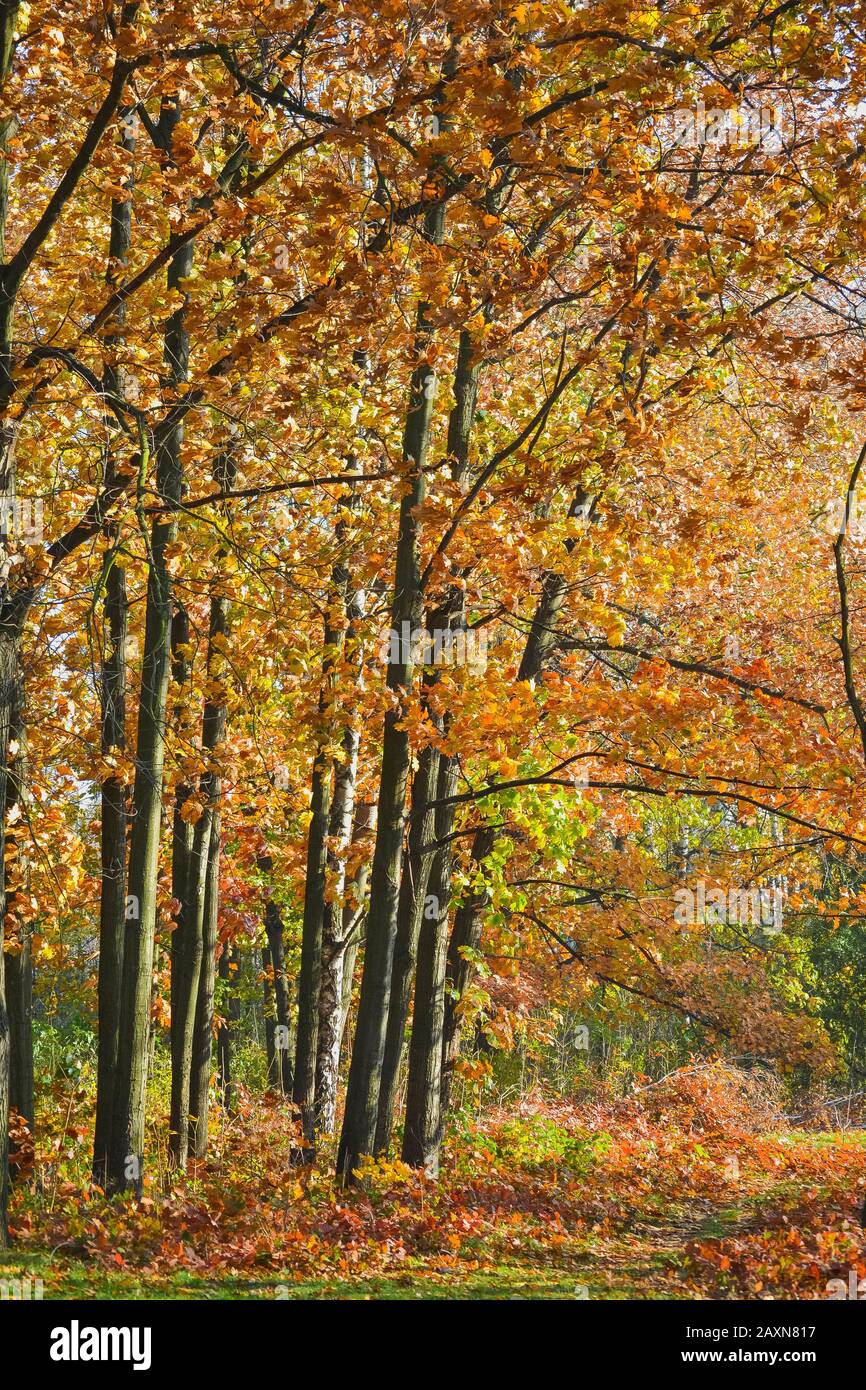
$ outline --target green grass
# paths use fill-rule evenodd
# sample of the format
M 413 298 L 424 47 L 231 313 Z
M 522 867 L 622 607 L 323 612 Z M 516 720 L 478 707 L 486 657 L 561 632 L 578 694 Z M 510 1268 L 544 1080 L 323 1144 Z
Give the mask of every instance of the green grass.
M 52 1260 L 48 1253 L 41 1255 L 0 1257 L 0 1279 L 27 1277 L 44 1281 L 44 1300 L 268 1300 L 430 1300 L 576 1299 L 581 1284 L 578 1273 L 520 1265 L 503 1265 L 481 1271 L 467 1270 L 464 1278 L 451 1269 L 444 1275 L 416 1263 L 400 1274 L 354 1280 L 308 1279 L 298 1281 L 278 1275 L 247 1280 L 233 1275 L 217 1280 L 180 1272 L 170 1277 L 150 1278 L 123 1270 L 115 1273 L 89 1267 L 80 1262 Z

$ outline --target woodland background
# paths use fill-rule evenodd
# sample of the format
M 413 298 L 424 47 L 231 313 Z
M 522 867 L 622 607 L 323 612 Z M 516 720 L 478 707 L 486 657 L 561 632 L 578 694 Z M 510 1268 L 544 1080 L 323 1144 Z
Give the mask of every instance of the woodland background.
M 254 0 L 0 1 L 0 780 L 3 943 L 0 1006 L 0 1236 L 8 1279 L 88 1296 L 819 1297 L 866 1276 L 862 1227 L 866 1074 L 866 717 L 863 630 L 866 230 L 863 5 L 739 0 L 661 4 Z

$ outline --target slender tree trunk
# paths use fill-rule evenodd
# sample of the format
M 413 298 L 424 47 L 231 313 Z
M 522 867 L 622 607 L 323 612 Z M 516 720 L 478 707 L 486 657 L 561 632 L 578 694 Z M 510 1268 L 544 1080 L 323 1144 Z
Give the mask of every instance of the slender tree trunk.
M 196 1159 L 202 1159 L 207 1153 L 209 1102 L 213 1040 L 214 995 L 216 971 L 216 950 L 218 935 L 218 889 L 220 854 L 220 816 L 218 808 L 211 819 L 207 863 L 202 930 L 202 959 L 194 1031 L 190 1088 L 189 1150 Z
M 311 817 L 308 835 L 300 969 L 298 985 L 298 1014 L 293 1093 L 294 1102 L 300 1107 L 302 1134 L 311 1146 L 315 1137 L 315 1082 L 321 972 L 321 960 L 326 890 L 327 838 L 329 825 L 331 785 L 331 759 L 325 747 L 321 744 L 317 749 L 312 774 Z M 326 631 L 326 667 L 328 663 L 329 632 Z
M 171 941 L 170 995 L 171 999 L 171 1091 L 168 1153 L 170 1165 L 184 1169 L 188 1156 L 189 1100 L 193 1033 L 202 955 L 202 931 L 203 903 L 192 893 L 191 873 L 194 827 L 183 811 L 192 794 L 192 787 L 185 781 L 176 787 L 172 832 L 172 896 L 179 906 Z M 187 652 L 190 635 L 188 614 L 183 606 L 177 606 L 172 619 L 172 679 L 178 693 L 174 719 L 180 733 L 189 708 L 191 665 Z
M 344 909 L 343 924 L 344 959 L 341 992 L 341 1012 L 335 1045 L 334 1076 L 334 1104 L 336 1108 L 336 1084 L 343 1052 L 346 1026 L 354 989 L 355 966 L 366 936 L 366 898 L 372 861 L 365 855 L 359 862 Z M 375 802 L 367 802 L 358 807 L 352 844 L 371 839 L 375 832 L 377 809 Z
M 225 734 L 226 706 L 223 683 L 225 660 L 224 647 L 229 629 L 229 599 L 222 591 L 218 568 L 226 553 L 222 550 L 217 557 L 218 577 L 214 583 L 210 606 L 207 670 L 209 695 L 205 702 L 202 723 L 202 748 L 210 764 L 201 777 L 199 790 L 202 810 L 189 835 L 180 802 L 175 814 L 175 849 L 179 867 L 176 893 L 182 904 L 178 925 L 173 936 L 172 983 L 172 1067 L 171 1154 L 177 1166 L 185 1166 L 189 1150 L 189 1134 L 196 1133 L 196 1156 L 201 1158 L 206 1150 L 206 1127 L 192 1122 L 200 1113 L 195 1106 L 207 1103 L 210 1056 L 206 1049 L 203 1033 L 211 1030 L 213 979 L 203 988 L 203 972 L 214 971 L 207 951 L 215 952 L 219 899 L 219 805 L 222 793 L 219 757 Z M 237 471 L 229 448 L 221 455 L 214 477 L 222 491 L 232 487 Z M 209 911 L 213 917 L 212 928 L 206 934 L 205 917 Z M 207 1078 L 199 1074 L 196 1067 L 207 1067 Z M 214 847 L 212 830 L 216 825 L 218 841 Z
M 555 626 L 567 589 L 565 579 L 552 572 L 546 572 L 542 581 L 542 593 L 528 634 L 517 680 L 524 681 L 535 680 L 547 659 L 556 640 Z
M 31 933 L 29 926 L 23 923 L 19 929 L 18 949 L 6 953 L 6 978 L 10 1044 L 10 1106 L 20 1114 L 32 1132 L 34 1120 L 34 1074 L 32 1024 L 33 1016 Z
M 460 334 L 453 388 L 455 404 L 449 416 L 448 453 L 452 460 L 452 475 L 459 484 L 464 485 L 470 471 L 470 443 L 476 415 L 478 386 L 481 364 L 474 338 L 469 330 L 463 329 Z
M 261 954 L 263 997 L 263 1011 L 265 1038 L 266 1076 L 268 1087 L 272 1086 L 282 1088 L 282 1073 L 278 1064 L 275 1044 L 276 1008 L 273 986 L 273 976 L 270 951 L 268 947 L 263 947 Z
M 360 863 L 347 892 L 341 893 L 342 906 L 339 912 L 339 931 L 336 926 L 337 904 L 329 905 L 331 911 L 326 915 L 320 1005 L 319 1053 L 317 1060 L 317 1126 L 320 1133 L 332 1134 L 335 1124 L 340 1056 L 346 1016 L 351 995 L 355 961 L 357 956 L 369 865 L 366 859 Z M 356 852 L 360 842 L 368 838 L 375 820 L 375 807 L 368 803 L 358 807 L 351 838 L 351 849 Z M 353 783 L 357 768 L 358 739 L 352 731 L 347 731 L 347 742 L 353 742 Z
M 316 1128 L 329 1133 L 333 1126 L 330 1102 L 330 1061 L 333 1056 L 339 1023 L 344 955 L 342 936 L 345 859 L 351 840 L 359 743 L 359 732 L 350 726 L 343 737 L 345 762 L 335 764 L 334 787 L 329 830 L 328 874 L 329 880 L 323 922 L 316 1070 Z
M 483 889 L 471 893 L 459 904 L 447 950 L 441 1075 L 442 1079 L 441 1109 L 443 1116 L 449 1110 L 454 1067 L 459 1054 L 461 1035 L 461 1015 L 458 1007 L 471 977 L 473 966 L 470 953 L 477 951 L 480 944 L 484 913 L 489 904 L 489 891 Z M 480 867 L 494 846 L 494 833 L 485 826 L 474 835 L 470 859 L 474 866 Z M 463 952 L 470 952 L 469 960 Z
M 302 1133 L 308 1145 L 315 1142 L 320 1020 L 323 1008 L 321 996 L 324 945 L 327 937 L 329 965 L 336 963 L 331 946 L 338 923 L 337 909 L 329 898 L 340 892 L 341 856 L 350 835 L 357 754 L 354 732 L 349 728 L 344 738 L 344 751 L 349 763 L 335 763 L 333 801 L 331 795 L 332 765 L 323 730 L 313 766 L 310 827 L 308 833 L 307 858 L 298 999 L 298 1018 L 294 1084 L 294 1099 L 301 1112 Z M 324 727 L 333 719 L 332 671 L 356 619 L 357 596 L 349 605 L 349 575 L 343 564 L 336 564 L 332 575 L 324 637 L 323 688 L 320 704 L 320 718 Z M 324 1006 L 326 1014 L 335 996 L 330 978 L 326 982 L 327 995 Z
M 414 369 L 402 453 L 408 465 L 405 491 L 401 500 L 391 625 L 392 647 L 386 683 L 397 699 L 385 715 L 378 801 L 378 824 L 373 861 L 364 966 L 337 1167 L 343 1181 L 350 1184 L 362 1156 L 374 1153 L 382 1061 L 384 1054 L 401 870 L 410 749 L 408 732 L 403 726 L 403 693 L 411 690 L 414 673 L 412 643 L 405 638 L 417 628 L 422 610 L 417 512 L 425 498 L 425 464 L 430 438 L 436 382 L 435 372 L 426 357 L 432 332 L 429 305 L 419 304 L 416 331 L 417 365 Z M 444 233 L 444 206 L 429 212 L 425 225 L 427 239 L 440 246 Z
M 165 559 L 166 548 L 176 536 L 176 513 L 170 511 L 152 526 L 145 635 L 136 752 L 136 773 L 133 800 L 133 822 L 129 866 L 127 924 L 122 977 L 120 1034 L 108 1179 L 109 1189 L 116 1190 L 132 1185 L 140 1192 L 142 1184 L 146 1078 L 162 802 L 166 709 L 169 669 L 170 579 Z M 160 451 L 158 467 L 158 493 L 170 507 L 180 501 L 180 438 L 173 437 Z
M 348 919 L 344 902 L 346 883 L 346 858 L 353 840 L 353 825 L 360 733 L 349 718 L 342 737 L 342 758 L 335 758 L 326 868 L 326 887 L 322 921 L 314 1098 L 314 1120 L 316 1132 L 331 1134 L 335 1123 L 338 1067 L 342 1029 L 342 994 L 346 944 L 344 936 Z M 357 632 L 365 610 L 365 593 L 352 587 L 349 570 L 338 561 L 332 573 L 331 611 L 337 611 L 344 631 L 331 634 L 344 659 L 352 663 L 356 673 L 356 691 L 362 691 L 364 682 L 364 656 Z M 349 513 L 358 511 L 362 497 L 354 484 L 345 508 Z M 336 542 L 341 548 L 346 538 L 346 520 L 342 516 L 336 527 Z M 355 351 L 354 364 L 364 373 L 368 368 L 367 352 Z M 346 461 L 347 472 L 355 472 L 356 460 L 351 454 Z
M 237 950 L 227 943 L 220 958 L 219 974 L 226 990 L 226 1012 L 218 1031 L 218 1068 L 221 1102 L 227 1113 L 234 1113 L 236 1102 L 233 1073 L 233 1040 L 240 1017 L 240 1000 L 237 987 L 240 962 Z
M 334 1129 L 342 1015 L 342 991 L 346 949 L 345 932 L 350 929 L 352 913 L 346 911 L 346 860 L 353 842 L 353 824 L 360 739 L 360 731 L 349 722 L 343 736 L 343 759 L 334 763 L 334 787 L 329 826 L 328 883 L 323 917 L 315 1091 L 315 1124 L 318 1131 L 330 1134 Z M 364 596 L 358 591 L 348 598 L 349 576 L 345 571 L 337 576 L 337 589 L 344 597 L 347 626 L 343 644 L 344 652 L 351 656 L 358 674 L 358 690 L 363 685 L 363 653 L 357 644 L 357 629 L 364 612 Z M 351 505 L 356 505 L 358 496 L 354 493 Z
M 151 530 L 128 884 L 127 927 L 121 988 L 121 1017 L 107 1188 L 117 1190 L 131 1186 L 140 1194 L 144 1169 L 145 1092 L 146 1090 L 167 705 L 170 670 L 171 580 L 165 550 L 177 539 L 177 511 L 182 493 L 182 425 L 175 426 L 160 444 L 157 455 L 157 492 L 167 510 L 158 514 Z M 182 283 L 192 270 L 192 245 L 176 252 L 168 272 L 168 288 L 184 294 L 184 301 L 168 321 L 165 341 L 168 386 L 175 388 L 188 377 L 189 340 L 185 325 L 185 296 Z M 167 103 L 163 113 L 168 127 L 174 129 L 179 113 L 177 104 Z
M 432 1174 L 437 1173 L 442 1130 L 441 1084 L 443 1036 L 446 1004 L 445 983 L 453 844 L 452 837 L 456 808 L 451 803 L 423 813 L 423 844 L 433 841 L 436 845 L 430 864 L 427 900 L 418 912 L 419 929 L 414 1012 L 409 1059 L 403 1151 L 403 1160 Z M 453 387 L 455 403 L 449 418 L 448 446 L 454 479 L 462 487 L 470 472 L 470 444 L 475 421 L 480 365 L 470 332 L 461 331 Z M 439 632 L 464 624 L 464 590 L 453 588 L 432 624 Z M 439 757 L 435 793 L 437 802 L 454 794 L 458 777 L 458 759 Z
M 127 785 L 123 775 L 113 775 L 104 779 L 101 790 L 101 874 L 98 995 L 98 1043 L 96 1119 L 94 1143 L 93 1181 L 104 1189 L 107 1182 L 107 1162 L 113 1118 L 114 1084 L 118 1061 L 120 1002 L 127 888 L 126 865 Z M 107 757 L 125 750 L 125 706 L 127 615 L 128 609 L 125 572 L 116 558 L 110 562 L 104 603 L 106 652 L 102 668 L 101 699 L 101 747 Z
M 428 902 L 422 917 L 419 939 L 413 1021 L 410 1045 L 404 1135 L 402 1157 L 407 1164 L 422 1168 L 432 1177 L 438 1174 L 442 1129 L 441 1090 L 448 928 L 453 842 L 449 837 L 453 823 L 453 806 L 443 805 L 436 808 L 434 834 L 438 843 L 430 876 Z M 441 758 L 436 793 L 437 802 L 455 795 L 459 772 L 457 758 Z
M 119 1009 L 124 941 L 127 876 L 126 871 L 127 779 L 120 773 L 105 777 L 101 789 L 101 869 L 98 996 L 98 1038 L 97 1093 L 92 1180 L 104 1190 L 106 1186 L 119 1042 Z M 101 675 L 101 752 L 108 758 L 126 752 L 126 655 L 128 607 L 126 575 L 117 547 L 117 527 L 108 527 L 104 607 L 104 652 Z M 114 289 L 129 257 L 132 221 L 132 190 L 130 185 L 128 199 L 112 201 L 109 243 L 109 263 L 106 280 L 109 289 Z M 105 387 L 121 398 L 125 392 L 124 374 L 117 360 L 125 311 L 121 306 L 114 320 L 115 328 L 105 335 Z M 135 149 L 134 128 L 127 112 L 122 113 L 120 146 L 130 155 Z M 109 447 L 105 457 L 105 484 L 116 480 L 115 452 Z
M 375 1147 L 377 1153 L 387 1152 L 390 1143 L 412 986 L 415 973 L 417 948 L 433 855 L 432 848 L 435 812 L 429 805 L 434 798 L 439 766 L 439 751 L 429 744 L 421 753 L 412 787 L 412 811 L 407 849 L 402 868 L 386 1035 L 381 1077 Z
M 265 910 L 265 926 L 269 947 L 269 959 L 272 965 L 276 1026 L 280 1030 L 274 1041 L 276 1057 L 274 1081 L 286 1095 L 292 1095 L 295 1039 L 292 1025 L 290 991 L 286 970 L 282 919 L 278 908 L 273 899 L 269 899 Z
M 336 1082 L 343 1053 L 348 1017 L 351 1006 L 354 987 L 355 968 L 358 957 L 366 936 L 366 912 L 360 914 L 349 937 L 344 954 L 344 965 L 341 995 L 341 1009 L 338 1044 L 338 1052 L 335 1073 L 334 1106 L 336 1112 Z
M 195 825 L 190 860 L 188 905 L 195 918 L 196 935 L 201 947 L 188 1099 L 189 1132 L 195 1136 L 194 1153 L 197 1158 L 204 1157 L 207 1147 L 207 1110 L 210 1076 L 211 1038 L 213 1022 L 213 991 L 219 908 L 219 880 L 222 782 L 219 759 L 226 727 L 225 654 L 224 649 L 229 627 L 229 598 L 222 590 L 218 579 L 211 597 L 207 667 L 209 694 L 205 702 L 202 726 L 202 747 L 210 763 L 199 782 L 203 810 Z M 217 473 L 217 481 L 225 490 L 232 485 L 235 475 L 234 465 L 227 452 Z

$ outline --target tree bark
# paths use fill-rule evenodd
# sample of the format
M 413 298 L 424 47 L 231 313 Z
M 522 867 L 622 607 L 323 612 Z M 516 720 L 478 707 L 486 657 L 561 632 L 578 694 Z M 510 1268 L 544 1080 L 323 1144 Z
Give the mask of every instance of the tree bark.
M 261 954 L 263 1001 L 263 1012 L 265 1039 L 266 1077 L 268 1089 L 272 1086 L 282 1088 L 282 1076 L 281 1069 L 278 1065 L 275 1043 L 276 1013 L 270 950 L 264 945 Z
M 425 908 L 420 926 L 412 1033 L 410 1044 L 404 1134 L 402 1157 L 407 1164 L 421 1168 L 432 1177 L 438 1174 L 442 1132 L 441 1088 L 449 905 L 454 841 L 449 838 L 453 822 L 453 806 L 443 805 L 436 808 L 434 834 L 438 843 L 429 882 L 429 909 Z M 459 770 L 456 758 L 441 758 L 436 793 L 437 801 L 453 796 L 457 786 Z
M 176 787 L 172 829 L 172 895 L 178 905 L 176 924 L 171 935 L 170 995 L 171 1003 L 170 1049 L 171 1053 L 171 1091 L 168 1152 L 170 1166 L 184 1168 L 188 1157 L 189 1103 L 193 1032 L 202 956 L 202 928 L 203 902 L 200 908 L 197 896 L 191 896 L 191 873 L 194 827 L 182 812 L 192 793 L 192 787 L 184 781 Z M 186 649 L 190 636 L 188 613 L 179 605 L 172 618 L 172 679 L 179 693 L 175 710 L 175 722 L 179 729 L 186 713 L 185 703 L 190 697 L 189 685 L 191 668 Z
M 178 892 L 182 891 L 180 920 L 173 936 L 172 987 L 172 1071 L 171 1154 L 177 1166 L 184 1167 L 189 1153 L 189 1135 L 196 1133 L 196 1156 L 201 1158 L 206 1150 L 206 1124 L 197 1123 L 202 1113 L 194 1107 L 207 1103 L 210 1057 L 201 1034 L 212 1027 L 213 982 L 202 988 L 202 973 L 214 969 L 207 952 L 215 952 L 219 901 L 219 806 L 222 793 L 220 750 L 224 739 L 227 714 L 224 685 L 225 645 L 229 630 L 230 604 L 218 570 L 226 552 L 221 550 L 217 557 L 217 576 L 211 591 L 207 661 L 208 692 L 202 718 L 202 752 L 209 762 L 199 781 L 200 813 L 189 838 L 179 806 L 175 816 L 175 843 L 180 864 Z M 214 471 L 215 481 L 224 492 L 234 484 L 236 468 L 230 447 L 223 452 Z M 206 931 L 205 914 L 210 913 L 214 920 Z M 207 1079 L 198 1073 L 197 1067 L 208 1067 Z
M 441 1085 L 444 1019 L 446 1006 L 445 982 L 454 822 L 456 806 L 447 804 L 423 813 L 423 844 L 433 841 L 437 847 L 429 857 L 429 906 L 423 903 L 418 911 L 419 930 L 415 992 L 415 1008 L 410 1046 L 403 1148 L 403 1161 L 435 1174 L 438 1170 L 442 1128 Z M 464 328 L 460 336 L 453 386 L 455 402 L 449 418 L 448 446 L 453 476 L 462 489 L 470 473 L 470 444 L 475 421 L 480 364 L 472 335 Z M 431 625 L 439 632 L 465 622 L 464 589 L 454 587 Z M 454 794 L 458 777 L 458 759 L 439 757 L 434 797 L 439 801 Z
M 106 1186 L 119 1043 L 120 995 L 124 942 L 127 876 L 126 867 L 127 787 L 123 775 L 112 775 L 104 779 L 101 790 L 101 875 L 99 943 L 97 1097 L 94 1145 L 93 1180 L 99 1187 Z M 125 707 L 127 616 L 128 608 L 125 572 L 116 559 L 110 561 L 104 604 L 106 652 L 102 667 L 101 698 L 101 748 L 106 756 L 125 751 Z
M 202 746 L 209 763 L 200 780 L 200 796 L 203 808 L 194 828 L 189 870 L 188 907 L 195 924 L 195 944 L 201 943 L 197 983 L 198 987 L 188 1097 L 189 1133 L 195 1135 L 194 1150 L 196 1158 L 204 1157 L 207 1147 L 207 1106 L 209 1087 L 215 958 L 218 930 L 222 777 L 220 769 L 220 750 L 224 739 L 227 714 L 225 687 L 225 643 L 229 628 L 230 604 L 217 579 L 211 596 L 207 664 L 209 694 L 205 702 L 202 724 Z M 231 486 L 236 472 L 230 454 L 225 454 L 215 479 L 224 490 Z
M 332 767 L 323 732 L 314 763 L 303 922 L 294 1087 L 294 1101 L 300 1106 L 302 1131 L 307 1144 L 313 1144 L 320 1110 L 318 1078 L 329 1048 L 333 1048 L 334 1007 L 339 997 L 339 981 L 336 985 L 332 975 L 342 969 L 341 957 L 334 944 L 339 940 L 340 911 L 337 903 L 343 888 L 343 859 L 351 833 L 359 737 L 350 724 L 343 735 L 343 760 L 333 760 L 333 798 L 331 793 Z M 364 610 L 360 593 L 349 596 L 350 573 L 342 563 L 336 563 L 332 572 L 324 637 L 323 683 L 320 710 L 323 725 L 332 720 L 332 672 L 339 655 L 346 650 Z M 343 524 L 337 524 L 336 542 L 342 541 Z M 357 507 L 359 497 L 354 490 L 349 506 Z M 319 1031 L 324 1020 L 325 1034 L 320 1042 Z
M 302 1134 L 307 1144 L 313 1144 L 315 1137 L 315 1083 L 321 973 L 322 940 L 325 910 L 327 850 L 331 789 L 331 757 L 321 743 L 317 749 L 312 773 L 311 816 L 308 836 L 300 969 L 298 985 L 298 1014 L 293 1093 L 293 1099 L 300 1108 Z M 326 629 L 326 654 L 329 639 Z
M 347 892 L 341 893 L 342 905 L 337 919 L 338 904 L 330 904 L 325 921 L 322 983 L 320 997 L 320 1023 L 316 1089 L 316 1120 L 319 1133 L 332 1134 L 335 1124 L 340 1056 L 346 1018 L 352 991 L 354 967 L 357 956 L 366 887 L 369 874 L 369 862 L 365 859 L 360 862 Z M 356 852 L 360 843 L 369 837 L 375 821 L 375 806 L 367 802 L 358 808 L 351 837 L 352 850 Z M 346 738 L 353 741 L 353 783 L 357 768 L 357 736 L 349 730 Z
M 484 912 L 489 904 L 489 891 L 483 889 L 469 894 L 458 907 L 447 950 L 441 1077 L 441 1108 L 443 1116 L 449 1110 L 454 1068 L 460 1050 L 461 1030 L 461 1017 L 458 1007 L 472 974 L 472 960 L 467 960 L 464 951 L 475 952 L 480 943 Z M 492 829 L 484 827 L 474 835 L 471 853 L 472 864 L 480 867 L 492 850 L 495 838 Z
M 329 828 L 328 883 L 323 919 L 315 1091 L 315 1124 L 318 1132 L 331 1134 L 335 1123 L 338 1071 L 343 1018 L 342 1006 L 343 980 L 346 962 L 347 932 L 351 932 L 355 921 L 353 909 L 346 901 L 346 858 L 357 839 L 369 825 L 369 813 L 360 817 L 353 830 L 360 738 L 360 730 L 349 721 L 343 735 L 342 759 L 334 762 L 334 789 Z M 349 597 L 350 575 L 345 570 L 335 576 L 335 588 L 343 597 L 346 628 L 342 649 L 353 661 L 360 691 L 363 686 L 363 653 L 357 641 L 357 630 L 364 613 L 364 594 L 358 590 Z M 354 509 L 360 500 L 354 491 L 349 505 Z
M 183 477 L 182 458 L 183 424 L 179 423 L 166 434 L 157 452 L 157 493 L 166 510 L 157 514 L 151 527 L 144 643 L 136 751 L 132 833 L 129 860 L 127 926 L 123 962 L 118 1059 L 107 1181 L 109 1191 L 132 1187 L 140 1195 L 143 1187 L 145 1104 L 164 764 L 167 696 L 170 667 L 171 583 L 165 549 L 175 541 Z M 166 385 L 173 390 L 188 377 L 189 341 L 185 325 L 185 300 L 168 319 L 165 338 Z M 175 253 L 167 276 L 169 289 L 179 291 L 192 266 L 192 245 Z M 179 117 L 178 104 L 168 102 L 162 110 L 167 129 L 172 130 Z
M 265 912 L 265 926 L 269 947 L 269 958 L 272 968 L 276 1025 L 280 1030 L 274 1040 L 275 1059 L 274 1068 L 274 1084 L 278 1085 L 285 1095 L 291 1095 L 293 1087 L 294 1053 L 295 1042 L 292 1025 L 290 991 L 286 970 L 282 919 L 278 908 L 273 899 L 268 899 Z
M 237 988 L 237 977 L 240 966 L 239 956 L 236 949 L 227 942 L 220 957 L 219 974 L 226 991 L 226 1012 L 218 1031 L 218 1068 L 221 1102 L 226 1113 L 234 1113 L 236 1106 L 236 1099 L 233 1072 L 233 1040 L 237 1024 L 240 1020 L 240 1000 Z
M 421 753 L 412 788 L 412 810 L 407 850 L 402 867 L 385 1045 L 380 1086 L 375 1148 L 376 1153 L 386 1153 L 390 1143 L 412 986 L 415 973 L 418 942 L 433 856 L 432 845 L 436 812 L 428 805 L 434 798 L 440 758 L 438 750 L 429 744 Z
M 387 686 L 394 696 L 394 704 L 385 714 L 378 806 L 378 823 L 373 860 L 364 965 L 342 1131 L 336 1169 L 344 1182 L 351 1183 L 361 1157 L 374 1153 L 382 1059 L 384 1052 L 403 850 L 407 778 L 410 754 L 409 737 L 403 723 L 405 696 L 400 694 L 411 690 L 414 674 L 412 643 L 404 639 L 419 625 L 422 607 L 417 512 L 425 498 L 425 465 L 430 437 L 437 374 L 426 358 L 432 331 L 429 304 L 419 304 L 416 326 L 417 363 L 411 381 L 410 402 L 403 439 L 403 456 L 407 463 L 406 487 L 401 501 L 391 622 L 392 648 L 388 665 Z M 440 205 L 425 218 L 425 234 L 432 245 L 440 245 L 444 237 L 445 209 Z
M 206 1156 L 208 1139 L 209 1098 L 213 1041 L 214 996 L 216 972 L 216 951 L 218 932 L 218 889 L 220 854 L 220 813 L 216 808 L 210 823 L 202 930 L 202 960 L 195 1018 L 190 1087 L 189 1150 L 197 1160 Z
M 345 731 L 343 743 L 344 761 L 334 765 L 334 787 L 329 828 L 328 885 L 323 921 L 316 1069 L 315 1104 L 316 1129 L 330 1133 L 334 1123 L 331 1093 L 334 1085 L 333 1064 L 339 1029 L 344 961 L 345 957 L 342 937 L 345 860 L 351 842 L 356 778 L 360 737 L 357 730 L 350 725 Z
M 115 773 L 104 778 L 101 788 L 101 860 L 98 998 L 97 1096 L 92 1174 L 94 1183 L 104 1189 L 106 1185 L 119 1041 L 119 1006 L 124 942 L 127 875 L 126 870 L 127 788 L 125 775 Z M 117 527 L 109 526 L 105 529 L 109 547 L 106 554 L 103 642 L 104 648 L 100 687 L 101 713 L 101 752 L 107 758 L 126 752 L 126 655 L 128 608 L 126 574 L 117 547 Z M 129 185 L 129 198 L 112 201 L 106 282 L 110 290 L 116 288 L 120 274 L 128 264 L 132 225 L 132 189 Z M 105 334 L 103 379 L 106 389 L 121 398 L 125 391 L 124 374 L 117 361 L 125 313 L 122 305 L 115 316 L 113 329 Z M 121 122 L 120 147 L 130 155 L 135 149 L 135 132 L 127 110 Z M 105 485 L 116 481 L 116 458 L 110 445 L 105 454 Z M 106 425 L 111 428 L 111 415 L 106 411 Z

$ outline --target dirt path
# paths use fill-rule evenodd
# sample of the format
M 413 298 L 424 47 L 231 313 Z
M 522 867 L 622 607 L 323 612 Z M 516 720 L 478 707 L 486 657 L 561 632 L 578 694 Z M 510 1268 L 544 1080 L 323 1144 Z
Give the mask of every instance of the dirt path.
M 586 1278 L 589 1297 L 609 1299 L 695 1298 L 694 1288 L 685 1283 L 682 1277 L 687 1248 L 693 1241 L 716 1236 L 735 1236 L 748 1227 L 751 1219 L 734 1207 L 704 1199 L 694 1199 L 687 1205 L 679 1207 L 657 1220 L 636 1220 L 629 1228 L 606 1240 L 586 1256 Z

